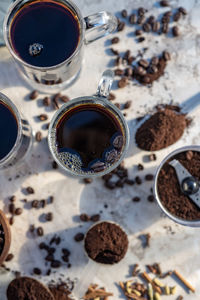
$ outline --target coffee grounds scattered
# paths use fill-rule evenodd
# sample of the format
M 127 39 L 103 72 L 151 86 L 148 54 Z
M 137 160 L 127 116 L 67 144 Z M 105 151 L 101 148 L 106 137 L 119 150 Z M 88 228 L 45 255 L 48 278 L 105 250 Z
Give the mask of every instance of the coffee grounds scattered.
M 43 284 L 36 280 L 32 278 L 26 277 L 21 277 L 14 279 L 9 285 L 7 291 L 7 296 L 8 300 L 55 300 L 52 294 L 51 293 Z
M 3 251 L 4 246 L 5 242 L 5 239 L 3 227 L 0 223 L 0 256 Z
M 72 293 L 68 290 L 68 286 L 64 283 L 60 283 L 62 284 L 54 285 L 50 285 L 49 288 L 54 297 L 55 300 L 70 300 L 70 298 L 68 296 Z
M 93 260 L 100 263 L 109 264 L 113 264 L 119 262 L 125 255 L 127 251 L 128 245 L 128 239 L 126 233 L 117 225 L 112 223 L 106 222 L 101 222 L 90 229 L 86 235 L 85 242 L 85 249 L 89 257 Z
M 167 107 L 159 108 L 157 112 L 155 113 L 147 120 L 140 126 L 136 133 L 135 140 L 136 138 L 136 143 L 138 147 L 144 150 L 150 151 L 154 151 L 162 149 L 167 147 L 173 144 L 179 140 L 183 134 L 185 129 L 191 123 L 186 117 L 186 115 L 176 112 L 172 105 L 172 110 L 169 105 Z
M 177 177 L 176 172 L 174 168 L 167 163 L 173 159 L 177 159 L 192 175 L 200 180 L 200 152 L 186 151 L 188 152 L 183 152 L 174 156 L 166 163 L 164 165 L 160 171 L 158 178 L 158 193 L 161 201 L 164 206 L 171 214 L 176 216 L 179 218 L 187 220 L 195 220 L 200 219 L 200 210 L 181 190 Z

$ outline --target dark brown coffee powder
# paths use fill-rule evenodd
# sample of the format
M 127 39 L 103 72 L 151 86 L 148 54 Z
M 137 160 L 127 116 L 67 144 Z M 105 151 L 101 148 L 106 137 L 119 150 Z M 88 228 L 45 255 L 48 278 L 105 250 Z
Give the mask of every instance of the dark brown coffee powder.
M 128 239 L 126 233 L 117 225 L 113 223 L 105 222 L 101 222 L 90 229 L 86 235 L 85 242 L 85 249 L 89 257 L 95 261 L 100 263 L 109 264 L 113 264 L 119 262 L 125 255 L 127 251 L 128 245 Z
M 185 115 L 177 112 L 173 109 L 170 109 L 170 105 L 166 108 L 160 109 L 141 125 L 137 131 L 135 137 L 138 147 L 144 150 L 150 151 L 154 151 L 162 149 L 167 147 L 173 144 L 180 139 L 183 134 L 185 129 L 189 125 L 188 120 Z
M 36 280 L 32 278 L 26 277 L 21 277 L 14 279 L 9 285 L 7 291 L 7 296 L 8 300 L 55 300 L 52 294 L 51 293 L 43 284 Z
M 69 296 L 71 292 L 68 289 L 67 285 L 63 283 L 55 285 L 50 285 L 49 288 L 54 297 L 55 300 L 70 300 Z
M 187 220 L 195 220 L 200 219 L 200 209 L 182 192 L 178 181 L 175 169 L 167 163 L 173 159 L 177 159 L 192 175 L 200 180 L 200 152 L 188 151 L 187 152 L 183 152 L 176 155 L 172 158 L 166 163 L 164 165 L 160 171 L 158 178 L 158 193 L 161 201 L 164 206 L 171 214 L 176 216 L 179 218 Z

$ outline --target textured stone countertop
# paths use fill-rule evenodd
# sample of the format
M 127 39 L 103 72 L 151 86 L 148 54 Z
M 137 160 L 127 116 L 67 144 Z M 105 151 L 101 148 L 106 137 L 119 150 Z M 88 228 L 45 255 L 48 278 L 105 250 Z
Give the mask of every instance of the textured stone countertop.
M 24 208 L 22 216 L 16 217 L 12 230 L 12 240 L 11 251 L 14 255 L 14 260 L 5 264 L 8 268 L 22 272 L 22 274 L 31 275 L 33 267 L 40 267 L 44 276 L 37 276 L 46 284 L 52 279 L 58 279 L 62 273 L 65 278 L 78 278 L 78 286 L 81 290 L 87 287 L 91 282 L 98 283 L 115 294 L 111 299 L 125 299 L 117 285 L 119 281 L 127 280 L 130 276 L 131 266 L 137 262 L 143 270 L 146 264 L 160 262 L 163 271 L 177 269 L 196 289 L 196 294 L 191 294 L 171 278 L 164 280 L 170 285 L 177 285 L 177 295 L 183 295 L 186 300 L 200 300 L 200 229 L 188 228 L 176 224 L 164 217 L 156 203 L 149 203 L 147 199 L 152 183 L 145 182 L 140 186 L 128 186 L 110 191 L 103 187 L 102 179 L 96 179 L 90 184 L 86 185 L 80 180 L 66 177 L 60 169 L 53 170 L 51 165 L 52 160 L 45 137 L 40 143 L 34 143 L 30 159 L 22 168 L 10 170 L 0 174 L 0 209 L 6 210 L 9 196 L 16 195 L 18 205 Z M 135 118 L 146 112 L 158 103 L 168 103 L 172 100 L 177 103 L 181 103 L 195 96 L 198 102 L 200 81 L 200 0 L 170 1 L 173 8 L 180 6 L 185 7 L 189 13 L 180 23 L 181 36 L 177 38 L 146 34 L 146 39 L 142 44 L 136 44 L 131 26 L 127 26 L 125 31 L 119 33 L 120 43 L 114 47 L 120 51 L 131 50 L 133 55 L 142 47 L 148 47 L 145 58 L 160 54 L 165 49 L 171 52 L 172 59 L 167 66 L 165 75 L 150 88 L 131 83 L 124 89 L 116 90 L 115 82 L 113 88 L 117 98 L 116 102 L 124 103 L 128 100 L 132 100 L 132 106 L 127 112 L 127 120 L 130 128 L 131 140 L 128 154 L 125 163 L 129 171 L 130 177 L 134 178 L 138 173 L 135 166 L 139 163 L 143 163 L 146 169 L 139 174 L 143 178 L 146 173 L 154 173 L 161 160 L 171 151 L 181 146 L 200 143 L 200 107 L 191 113 L 194 121 L 179 142 L 163 150 L 156 153 L 158 159 L 154 162 L 145 162 L 143 157 L 149 153 L 137 149 L 134 140 L 134 134 L 136 126 Z M 100 266 L 89 262 L 83 250 L 83 244 L 74 242 L 73 237 L 78 232 L 86 232 L 91 223 L 80 223 L 78 215 L 83 212 L 94 214 L 102 211 L 100 220 L 109 220 L 116 221 L 127 231 L 129 238 L 129 249 L 127 255 L 119 264 L 112 266 Z M 31 90 L 21 78 L 7 49 L 3 46 L 0 50 L 0 91 L 6 94 L 17 106 L 30 121 L 34 133 L 42 128 L 41 122 L 35 122 L 35 116 L 49 110 L 49 118 L 53 115 L 53 111 L 41 105 L 42 94 L 37 100 L 32 101 L 27 97 Z M 107 37 L 85 47 L 84 63 L 81 75 L 77 82 L 62 94 L 68 95 L 71 99 L 83 95 L 90 95 L 95 93 L 97 85 L 103 71 L 107 68 L 113 66 L 112 57 L 109 53 L 110 43 Z M 138 0 L 75 0 L 85 16 L 98 11 L 106 10 L 115 13 L 126 8 L 130 14 L 133 9 L 143 6 L 150 10 L 153 14 L 158 15 L 167 10 L 158 6 L 154 1 Z M 68 268 L 64 265 L 49 277 L 44 275 L 49 267 L 44 264 L 44 253 L 38 249 L 39 243 L 45 239 L 49 241 L 55 233 L 62 237 L 60 248 L 65 247 L 71 251 L 70 262 L 72 266 Z M 40 223 L 41 214 L 50 211 L 54 212 L 54 221 L 42 224 L 46 236 L 42 237 L 31 236 L 28 230 L 31 223 L 38 227 Z M 27 198 L 28 202 L 34 199 L 45 199 L 51 195 L 55 196 L 55 202 L 42 210 L 32 210 L 20 200 Z M 0 277 L 0 299 L 5 300 L 5 289 L 13 274 L 2 270 Z M 144 249 L 138 236 L 149 232 L 151 236 L 150 247 Z M 26 186 L 32 186 L 35 190 L 35 195 L 25 196 L 22 192 Z M 133 196 L 140 196 L 142 200 L 138 203 L 132 202 Z M 176 299 L 175 296 L 163 296 L 163 299 Z M 48 131 L 42 130 L 44 138 Z M 103 207 L 106 203 L 108 208 Z M 12 181 L 7 180 L 12 177 Z

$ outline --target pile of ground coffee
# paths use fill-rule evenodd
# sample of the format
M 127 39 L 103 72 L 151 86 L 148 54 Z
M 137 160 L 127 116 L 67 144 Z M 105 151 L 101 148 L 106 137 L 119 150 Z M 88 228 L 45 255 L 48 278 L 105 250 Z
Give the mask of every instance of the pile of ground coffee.
M 60 284 L 54 285 L 52 285 L 49 286 L 49 288 L 55 299 L 56 300 L 70 300 L 69 296 L 71 292 L 68 290 L 68 286 L 64 283 Z
M 109 264 L 113 264 L 119 262 L 125 255 L 127 251 L 128 245 L 128 239 L 126 233 L 117 225 L 113 223 L 105 222 L 101 222 L 90 229 L 86 235 L 85 242 L 85 249 L 89 257 L 93 260 L 100 263 Z
M 0 223 L 0 256 L 3 251 L 4 246 L 5 242 L 5 239 L 3 227 Z
M 7 291 L 7 296 L 8 300 L 55 300 L 52 294 L 51 293 L 43 284 L 36 280 L 32 278 L 24 277 L 20 277 L 15 279 L 9 284 Z
M 166 162 L 160 171 L 158 178 L 157 186 L 158 190 L 159 197 L 162 203 L 167 210 L 173 215 L 185 220 L 195 220 L 200 219 L 200 209 L 194 204 L 191 199 L 182 193 L 177 177 L 175 169 Z M 188 151 L 176 155 L 169 160 L 177 159 L 192 175 L 200 180 L 200 152 Z
M 172 105 L 172 109 L 168 106 L 160 109 L 141 125 L 137 131 L 135 137 L 137 146 L 144 150 L 150 151 L 154 151 L 162 149 L 167 147 L 173 144 L 179 140 L 183 134 L 185 129 L 189 124 L 189 122 L 185 115 L 181 114 L 181 113 L 174 110 Z

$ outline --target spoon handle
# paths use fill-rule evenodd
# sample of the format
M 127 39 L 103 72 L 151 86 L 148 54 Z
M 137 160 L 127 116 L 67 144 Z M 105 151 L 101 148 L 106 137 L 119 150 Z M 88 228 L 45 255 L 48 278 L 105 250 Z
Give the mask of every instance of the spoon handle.
M 196 94 L 190 98 L 183 102 L 183 104 L 181 106 L 181 113 L 185 114 L 189 114 L 190 113 L 200 105 L 200 93 L 198 93 Z

